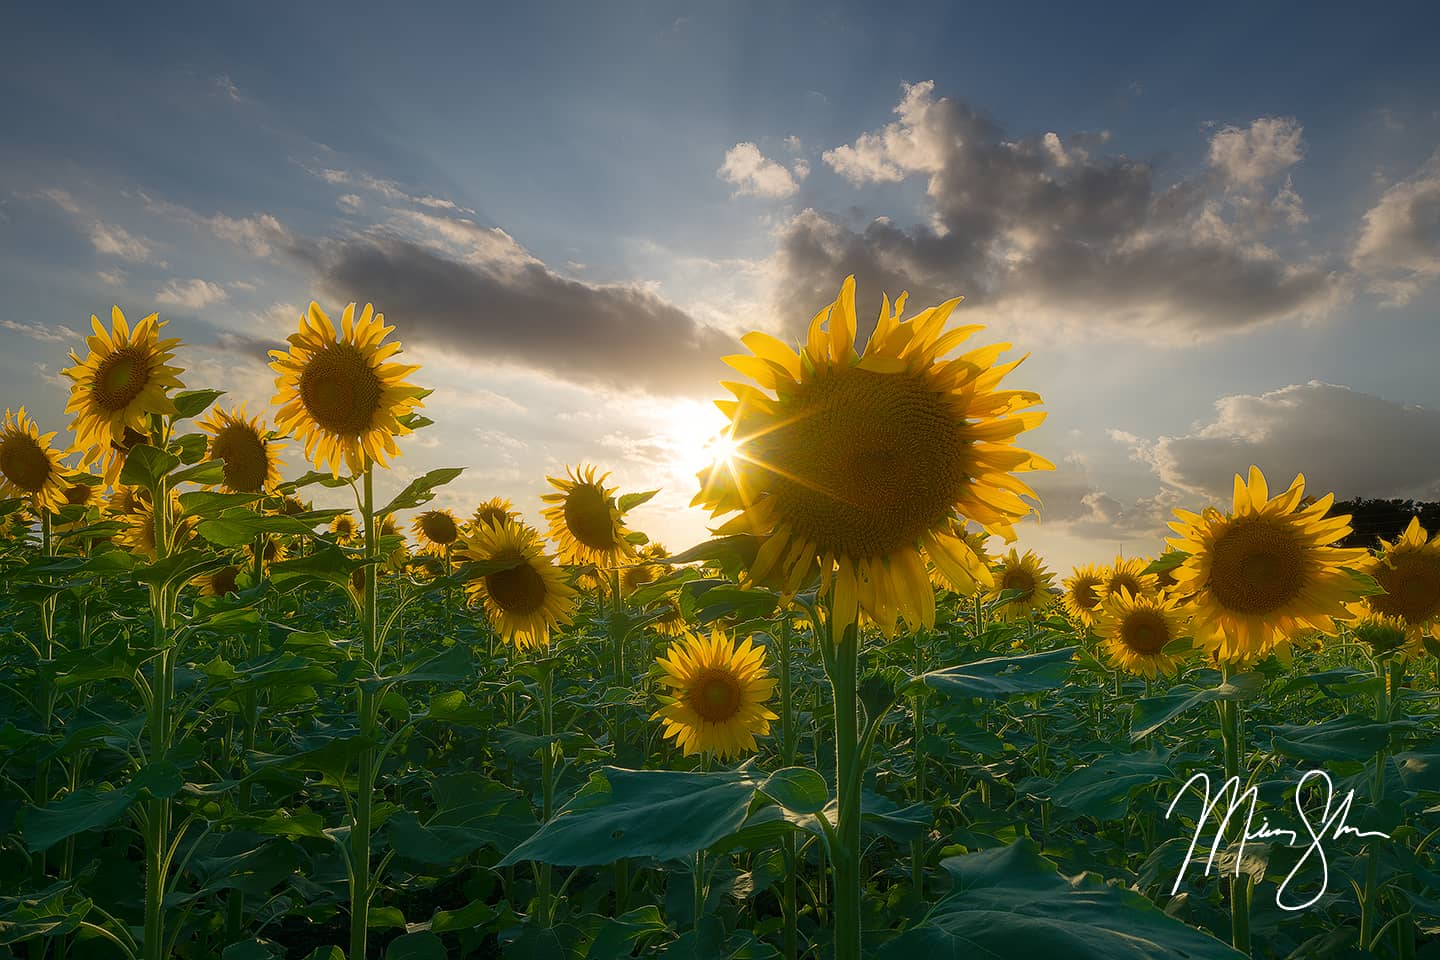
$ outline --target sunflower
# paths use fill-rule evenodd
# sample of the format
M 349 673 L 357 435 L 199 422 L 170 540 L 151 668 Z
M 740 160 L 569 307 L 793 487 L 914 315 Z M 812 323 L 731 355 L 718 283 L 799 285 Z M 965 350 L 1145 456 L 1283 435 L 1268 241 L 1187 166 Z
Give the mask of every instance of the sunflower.
M 361 535 L 359 526 L 354 516 L 347 512 L 336 515 L 330 525 L 330 531 L 334 534 L 336 543 L 342 546 L 354 544 L 359 540 Z
M 385 566 L 392 569 L 403 567 L 408 557 L 408 544 L 404 533 L 400 529 L 393 514 L 385 514 L 380 520 L 378 533 L 380 541 L 390 537 L 398 542 L 384 560 Z
M 0 497 L 14 497 L 27 500 L 34 510 L 54 513 L 69 503 L 68 488 L 60 462 L 70 451 L 56 448 L 52 445 L 55 433 L 40 434 L 38 426 L 22 406 L 16 413 L 6 408 L 3 425 L 0 429 Z
M 1333 493 L 1303 507 L 1304 477 L 1298 475 L 1287 491 L 1271 499 L 1262 471 L 1252 465 L 1248 482 L 1235 475 L 1233 513 L 1224 514 L 1212 507 L 1199 514 L 1177 509 L 1178 521 L 1169 524 L 1179 536 L 1168 540 L 1171 546 L 1190 555 L 1176 571 L 1176 592 L 1182 596 L 1192 595 L 1193 631 L 1197 643 L 1225 663 L 1245 663 L 1265 654 L 1279 642 L 1309 626 L 1333 635 L 1335 618 L 1348 619 L 1347 603 L 1358 598 L 1361 589 L 1344 567 L 1360 563 L 1367 553 L 1362 549 L 1344 549 L 1328 546 L 1351 532 L 1348 515 L 1325 517 L 1333 502 Z
M 148 508 L 149 497 L 144 489 L 136 486 L 126 485 L 121 484 L 114 487 L 105 502 L 105 511 L 113 517 L 120 518 L 133 514 L 144 508 Z
M 543 495 L 541 499 L 555 505 L 542 511 L 550 523 L 550 536 L 556 543 L 560 562 L 567 564 L 593 564 L 598 567 L 611 567 L 622 559 L 634 556 L 635 552 L 614 497 L 615 489 L 603 486 L 608 473 L 596 477 L 596 467 L 567 468 L 568 479 L 546 478 L 560 492 Z
M 1064 592 L 1062 597 L 1064 606 L 1069 613 L 1087 627 L 1093 627 L 1102 601 L 1102 591 L 1105 581 L 1104 572 L 1094 564 L 1075 568 L 1072 576 L 1062 581 Z
M 413 520 L 412 529 L 420 544 L 421 553 L 443 558 L 460 536 L 459 522 L 452 511 L 444 509 L 424 511 Z
M 519 515 L 508 498 L 495 497 L 481 503 L 475 510 L 469 523 L 477 525 L 492 525 L 498 522 L 509 520 L 516 521 L 520 519 Z
M 218 597 L 236 593 L 238 589 L 237 581 L 241 570 L 238 566 L 231 564 L 201 575 L 194 580 L 202 596 Z
M 1132 593 L 1126 586 L 1122 588 L 1101 602 L 1096 622 L 1097 633 L 1104 639 L 1104 646 L 1112 665 L 1152 679 L 1159 673 L 1172 673 L 1177 663 L 1173 657 L 1164 653 L 1165 646 L 1182 635 L 1183 621 L 1178 599 Z
M 307 315 L 301 317 L 299 331 L 289 337 L 290 350 L 270 350 L 277 392 L 272 402 L 280 407 L 276 424 L 303 441 L 305 455 L 319 470 L 328 467 L 338 477 L 342 461 L 352 475 L 359 475 L 371 462 L 386 466 L 386 454 L 399 455 L 394 437 L 412 432 L 402 418 L 421 403 L 426 391 L 403 381 L 419 367 L 385 362 L 400 350 L 399 342 L 382 343 L 394 328 L 383 324 L 384 317 L 367 304 L 356 322 L 354 302 L 343 311 L 341 336 L 319 306 L 312 302 Z
M 184 369 L 169 365 L 180 339 L 160 339 L 159 332 L 169 321 L 159 321 L 156 313 L 142 319 L 132 331 L 118 305 L 112 308 L 112 330 L 107 331 L 97 317 L 92 316 L 93 335 L 87 338 L 88 353 L 84 361 L 72 350 L 69 356 L 75 365 L 61 372 L 73 381 L 66 413 L 77 414 L 70 427 L 76 434 L 76 447 L 83 449 L 82 466 L 101 460 L 108 480 L 113 481 L 124 459 L 118 454 L 149 434 L 148 414 L 174 414 L 178 413 L 166 390 L 184 387 L 178 376 Z
M 159 558 L 156 535 L 154 509 L 148 498 L 135 496 L 131 489 L 120 497 L 129 496 L 134 509 L 118 516 L 124 526 L 114 537 L 115 544 L 128 549 L 131 553 L 153 562 Z M 178 499 L 178 495 L 173 489 L 170 493 L 170 514 L 168 532 L 167 556 L 180 549 L 191 536 L 197 523 L 197 518 L 185 516 Z
M 847 277 L 835 302 L 815 315 L 799 353 L 766 333 L 752 332 L 741 339 L 754 355 L 726 357 L 727 362 L 759 384 L 724 384 L 737 398 L 717 403 L 731 421 L 727 435 L 732 452 L 700 472 L 701 490 L 694 501 L 718 516 L 739 510 L 717 533 L 753 533 L 764 541 L 748 574 L 759 582 L 779 570 L 785 593 L 796 591 L 818 557 L 823 593 L 834 583 L 832 636 L 838 639 L 862 610 L 889 636 L 898 616 L 911 628 L 934 625 L 934 592 L 925 570 L 925 554 L 961 594 L 992 585 L 990 572 L 951 526 L 956 515 L 1012 542 L 1014 523 L 1033 511 L 1020 497 L 1036 495 L 1010 472 L 1053 468 L 1048 462 L 1012 445 L 1018 435 L 1043 421 L 1035 392 L 996 389 L 1001 379 L 1020 362 L 995 363 L 1008 344 L 985 347 L 948 360 L 943 359 L 980 327 L 944 328 L 958 298 L 901 321 L 905 296 L 898 297 L 892 314 L 887 297 L 863 355 L 855 354 L 855 279 Z
M 1028 550 L 1021 556 L 1013 547 L 1002 560 L 995 571 L 992 597 L 999 597 L 1004 591 L 1019 590 L 1020 594 L 1000 607 L 996 613 L 1004 620 L 1025 620 L 1034 612 L 1049 606 L 1053 599 L 1050 590 L 1053 575 L 1045 570 L 1040 560 L 1033 552 Z
M 984 547 L 990 538 L 985 531 L 969 531 L 963 521 L 952 521 L 951 526 L 952 535 L 963 542 L 987 571 L 994 565 L 994 561 Z M 950 582 L 940 567 L 931 560 L 927 565 L 927 571 L 930 582 L 935 588 L 959 592 L 967 588 L 972 595 L 975 590 L 975 583 L 971 581 L 957 585 Z
M 652 611 L 659 610 L 659 614 L 656 618 L 649 621 L 648 625 L 662 634 L 674 637 L 682 636 L 689 632 L 679 602 L 678 595 L 672 594 L 662 599 L 656 606 L 651 608 Z
M 660 562 L 669 555 L 669 551 L 661 544 L 651 542 L 639 550 L 636 562 L 621 568 L 620 573 L 622 594 L 629 594 L 639 587 L 651 583 L 665 576 L 671 568 Z
M 278 536 L 265 536 L 261 557 L 262 569 L 267 568 L 274 563 L 283 561 L 287 558 L 288 552 L 284 544 Z M 255 551 L 253 544 L 246 544 L 245 551 L 251 565 L 253 565 Z
M 1382 595 L 1366 596 L 1356 609 L 1401 622 L 1412 639 L 1426 633 L 1440 638 L 1440 533 L 1431 538 L 1420 524 L 1418 517 L 1413 517 L 1405 532 L 1393 542 L 1381 541 L 1377 555 L 1369 557 L 1357 569 L 1372 576 L 1386 592 Z
M 765 706 L 776 684 L 764 666 L 765 649 L 747 639 L 738 645 L 717 628 L 708 636 L 688 635 L 671 644 L 657 662 L 663 673 L 658 680 L 670 690 L 660 695 L 662 705 L 651 717 L 663 721 L 664 738 L 673 738 L 685 756 L 705 752 L 723 760 L 757 750 L 755 735 L 769 733 L 769 722 L 778 716 Z
M 101 485 L 82 482 L 67 484 L 64 493 L 67 505 L 72 506 L 88 506 L 97 501 L 102 491 Z
M 1100 590 L 1101 600 L 1118 594 L 1123 588 L 1136 595 L 1155 592 L 1155 582 L 1153 577 L 1144 573 L 1147 563 L 1143 558 L 1127 558 L 1117 555 L 1114 563 L 1102 571 L 1103 581 Z
M 575 607 L 575 591 L 564 582 L 560 569 L 543 552 L 543 542 L 534 530 L 514 521 L 507 520 L 493 525 L 479 525 L 460 541 L 459 559 L 484 563 L 513 562 L 514 566 L 475 576 L 466 585 L 466 592 L 472 604 L 481 603 L 498 634 L 519 649 L 548 645 L 550 630 L 569 623 Z
M 231 493 L 262 493 L 274 490 L 281 482 L 279 451 L 284 444 L 267 438 L 269 433 L 258 417 L 246 419 L 244 404 L 240 408 L 227 411 L 213 410 L 208 418 L 196 422 L 210 436 L 208 456 L 210 460 L 223 462 L 223 487 Z
M 311 504 L 301 500 L 297 497 L 288 495 L 283 497 L 278 511 L 281 515 L 288 516 L 296 516 L 310 512 L 313 509 Z

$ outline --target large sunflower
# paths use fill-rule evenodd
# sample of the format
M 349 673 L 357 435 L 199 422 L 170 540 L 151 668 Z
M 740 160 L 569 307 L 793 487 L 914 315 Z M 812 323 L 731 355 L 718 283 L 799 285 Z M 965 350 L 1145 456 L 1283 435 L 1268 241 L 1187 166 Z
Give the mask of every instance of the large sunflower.
M 177 338 L 161 339 L 158 333 L 168 321 L 159 321 L 156 313 L 142 319 L 132 331 L 118 306 L 112 308 L 112 329 L 108 331 L 96 316 L 92 316 L 93 335 L 87 338 L 88 353 L 83 361 L 72 349 L 69 356 L 75 365 L 61 372 L 73 381 L 66 412 L 77 415 L 69 427 L 76 433 L 76 447 L 84 450 L 82 466 L 102 460 L 108 481 L 113 482 L 124 459 L 119 453 L 134 445 L 137 436 L 149 436 L 148 414 L 176 414 L 176 409 L 166 390 L 184 387 L 178 376 L 184 369 L 168 365 L 181 341 Z
M 1233 513 L 1224 514 L 1212 507 L 1199 514 L 1177 509 L 1178 521 L 1169 524 L 1179 536 L 1168 540 L 1171 546 L 1190 555 L 1176 571 L 1176 594 L 1192 597 L 1192 630 L 1197 642 L 1224 663 L 1243 663 L 1264 655 L 1278 643 L 1308 627 L 1334 634 L 1334 618 L 1349 619 L 1345 604 L 1358 598 L 1361 589 L 1344 567 L 1361 563 L 1366 551 L 1328 546 L 1350 533 L 1349 515 L 1325 517 L 1333 502 L 1333 493 L 1303 508 L 1304 476 L 1298 476 L 1286 492 L 1271 498 L 1262 472 L 1252 465 L 1248 482 L 1235 475 Z
M 341 334 L 317 304 L 312 302 L 296 333 L 289 336 L 290 350 L 270 350 L 277 392 L 272 402 L 281 407 L 276 419 L 280 429 L 291 432 L 304 443 L 305 456 L 319 469 L 329 468 L 338 477 L 342 461 L 352 475 L 359 475 L 371 461 L 385 467 L 387 455 L 399 455 L 394 437 L 412 432 L 401 419 L 420 404 L 426 391 L 403 380 L 420 368 L 386 361 L 401 350 L 399 342 L 383 343 L 393 329 L 368 303 L 357 322 L 353 302 L 343 312 Z
M 456 543 L 460 535 L 459 523 L 452 511 L 444 509 L 435 509 L 422 512 L 413 521 L 412 528 L 420 544 L 420 553 L 443 558 L 452 545 Z
M 608 473 L 596 477 L 596 467 L 567 468 L 567 478 L 546 477 L 559 492 L 543 495 L 542 500 L 555 505 L 543 510 L 543 515 L 550 523 L 550 536 L 555 541 L 560 562 L 568 564 L 592 564 L 598 567 L 609 567 L 635 554 L 614 496 L 615 489 L 604 486 Z
M 238 493 L 263 493 L 275 490 L 282 481 L 278 453 L 284 443 L 268 438 L 269 432 L 258 417 L 247 419 L 244 404 L 225 412 L 215 408 L 207 418 L 197 421 L 197 425 L 210 436 L 208 456 L 210 460 L 223 462 L 223 488 Z
M 1112 665 L 1153 679 L 1159 673 L 1174 672 L 1176 662 L 1173 657 L 1164 653 L 1165 646 L 1182 635 L 1184 619 L 1177 599 L 1160 597 L 1152 594 L 1134 594 L 1125 586 L 1102 601 L 1096 623 L 1096 631 L 1104 640 L 1104 646 Z
M 1103 570 L 1092 564 L 1075 568 L 1072 576 L 1062 581 L 1064 592 L 1062 596 L 1064 606 L 1069 613 L 1087 627 L 1093 627 L 1102 601 L 1102 592 L 1105 580 Z
M 543 552 L 543 543 L 535 531 L 519 523 L 507 520 L 494 525 L 477 525 L 462 541 L 456 559 L 484 562 L 514 562 L 514 566 L 475 576 L 466 584 L 466 592 L 472 603 L 481 603 L 499 635 L 520 649 L 547 645 L 551 629 L 570 622 L 575 606 L 575 591 L 564 582 L 561 571 Z
M 855 283 L 847 277 L 835 302 L 815 315 L 799 353 L 768 334 L 752 332 L 741 339 L 754 355 L 725 358 L 757 384 L 724 384 L 736 397 L 716 404 L 731 420 L 727 436 L 731 453 L 700 472 L 701 490 L 694 501 L 718 516 L 739 510 L 717 533 L 752 533 L 763 540 L 749 576 L 763 582 L 777 572 L 785 593 L 798 590 L 816 559 L 820 560 L 822 593 L 834 585 L 832 636 L 838 640 L 862 610 L 890 635 L 899 616 L 911 628 L 934 626 L 935 601 L 923 558 L 927 555 L 961 594 L 991 584 L 989 572 L 951 526 L 956 514 L 1011 542 L 1014 523 L 1033 510 L 1021 497 L 1035 494 L 1011 472 L 1053 468 L 1048 462 L 1012 445 L 1018 434 L 1039 424 L 1045 414 L 1027 409 L 1041 402 L 1037 393 L 998 389 L 999 381 L 1021 361 L 996 364 L 1007 343 L 986 347 L 943 360 L 980 326 L 944 330 L 958 298 L 902 321 L 903 293 L 891 311 L 887 297 L 863 354 L 855 354 Z
M 55 512 L 69 503 L 68 488 L 60 462 L 70 451 L 53 447 L 54 432 L 42 435 L 35 421 L 29 417 L 23 406 L 16 412 L 6 409 L 0 433 L 0 497 L 26 499 L 37 512 Z
M 1403 534 L 1393 542 L 1382 541 L 1377 555 L 1368 557 L 1358 568 L 1374 578 L 1387 593 L 1365 597 L 1362 602 L 1364 610 L 1379 617 L 1400 621 L 1413 639 L 1428 634 L 1440 638 L 1440 532 L 1430 538 L 1417 517 L 1413 517 Z
M 997 615 L 1003 620 L 1025 620 L 1034 612 L 1048 607 L 1054 601 L 1050 591 L 1053 574 L 1045 570 L 1041 561 L 1033 552 L 1028 550 L 1022 555 L 1013 547 L 1001 561 L 994 574 L 993 596 L 998 597 L 1006 591 L 1017 590 L 1022 592 L 997 609 Z
M 1102 600 L 1117 594 L 1123 589 L 1136 595 L 1155 592 L 1156 586 L 1154 577 L 1144 572 L 1148 564 L 1143 558 L 1126 558 L 1117 555 L 1115 562 L 1102 571 L 1103 580 L 1100 592 Z
M 764 664 L 765 650 L 748 639 L 739 644 L 716 628 L 709 636 L 688 635 L 673 643 L 657 661 L 664 674 L 658 680 L 670 690 L 660 695 L 662 705 L 651 717 L 662 720 L 665 738 L 673 738 L 686 756 L 706 752 L 722 760 L 757 750 L 755 734 L 769 734 L 769 722 L 778 716 L 765 706 L 777 681 L 770 678 Z

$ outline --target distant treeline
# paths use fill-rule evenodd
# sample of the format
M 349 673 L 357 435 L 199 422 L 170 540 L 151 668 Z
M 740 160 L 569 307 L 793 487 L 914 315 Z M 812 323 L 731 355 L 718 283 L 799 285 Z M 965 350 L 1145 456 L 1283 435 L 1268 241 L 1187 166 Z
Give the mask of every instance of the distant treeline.
M 1334 503 L 1329 515 L 1348 514 L 1352 516 L 1352 533 L 1337 542 L 1342 547 L 1375 547 L 1380 539 L 1392 541 L 1403 533 L 1413 517 L 1418 516 L 1421 524 L 1432 537 L 1440 528 L 1440 503 L 1401 499 L 1378 499 L 1356 498 Z

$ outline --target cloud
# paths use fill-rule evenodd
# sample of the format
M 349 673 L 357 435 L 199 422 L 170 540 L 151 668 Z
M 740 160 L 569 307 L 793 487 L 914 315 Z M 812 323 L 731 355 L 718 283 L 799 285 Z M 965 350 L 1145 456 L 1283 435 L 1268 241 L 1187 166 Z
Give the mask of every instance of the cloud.
M 716 380 L 723 372 L 718 357 L 738 349 L 732 337 L 699 322 L 645 286 L 636 284 L 590 284 L 562 277 L 529 254 L 503 231 L 469 223 L 425 223 L 448 233 L 449 250 L 380 227 L 367 236 L 318 243 L 300 255 L 324 295 L 345 303 L 359 289 L 389 316 L 403 320 L 406 337 L 425 345 L 457 351 L 482 362 L 519 364 L 569 382 L 662 393 L 714 393 Z
M 785 167 L 775 161 L 765 158 L 756 145 L 750 142 L 740 142 L 728 150 L 717 173 L 719 177 L 736 186 L 735 196 L 755 196 L 780 198 L 792 195 L 799 189 L 796 179 Z
M 796 180 L 803 180 L 809 175 L 811 167 L 809 162 L 804 159 L 796 159 L 790 166 Z
M 783 141 L 785 147 L 792 152 L 800 152 L 803 146 L 800 137 L 793 134 L 785 137 Z
M 353 212 L 358 211 L 363 207 L 363 200 L 358 194 L 350 193 L 346 193 L 337 197 L 337 203 L 342 209 Z
M 1160 489 L 1153 495 L 1134 498 L 1126 502 L 1098 487 L 1089 475 L 1085 459 L 1076 453 L 1057 461 L 1056 471 L 1027 474 L 1024 478 L 1040 497 L 1039 522 L 1042 528 L 1060 528 L 1077 537 L 1120 544 L 1138 540 L 1158 538 L 1168 533 L 1167 523 L 1174 518 L 1174 508 L 1186 506 L 1186 495 L 1172 489 Z
M 1151 465 L 1163 483 L 1221 501 L 1229 500 L 1234 473 L 1244 473 L 1252 463 L 1262 468 L 1273 490 L 1285 487 L 1298 472 L 1307 477 L 1307 490 L 1319 495 L 1333 491 L 1340 500 L 1356 496 L 1440 498 L 1440 410 L 1399 404 L 1338 385 L 1313 380 L 1257 395 L 1230 395 L 1217 400 L 1215 419 L 1188 434 L 1137 443 L 1134 454 Z
M 144 262 L 150 260 L 153 254 L 153 248 L 150 241 L 142 237 L 133 235 L 120 226 L 99 221 L 93 221 L 88 229 L 88 235 L 97 252 L 136 262 Z
M 27 323 L 0 318 L 0 328 L 44 343 L 66 343 L 77 344 L 84 339 L 84 335 L 72 328 L 58 324 L 49 326 Z
M 126 280 L 128 275 L 124 270 L 117 268 L 112 269 L 100 270 L 96 273 L 97 278 L 108 285 L 117 286 L 122 285 Z
M 1394 304 L 1407 303 L 1427 284 L 1440 275 L 1440 151 L 1437 151 L 1414 175 L 1389 187 L 1375 205 L 1365 213 L 1360 234 L 1352 253 L 1351 264 L 1369 278 L 1372 288 Z
M 225 300 L 228 296 L 226 290 L 218 284 L 201 279 L 197 278 L 186 280 L 173 279 L 167 282 L 157 294 L 155 299 L 159 303 L 180 306 L 198 310 L 210 304 Z
M 243 103 L 246 99 L 232 79 L 227 75 L 221 75 L 215 78 L 215 86 L 221 95 L 235 103 Z
M 312 169 L 306 166 L 307 171 L 328 183 L 338 186 L 354 186 L 378 194 L 386 199 L 394 201 L 404 201 L 435 209 L 443 209 L 473 215 L 475 210 L 461 206 L 450 200 L 427 194 L 412 194 L 397 181 L 379 178 L 366 173 L 333 168 Z M 352 192 L 344 196 L 354 197 L 358 204 L 358 196 Z M 340 202 L 345 202 L 343 195 Z
M 1294 118 L 1258 118 L 1245 128 L 1230 125 L 1222 128 L 1211 137 L 1208 162 L 1231 183 L 1241 186 L 1254 186 L 1271 179 L 1298 163 L 1303 157 L 1303 129 Z
M 825 164 L 857 186 L 925 177 L 929 220 L 906 228 L 880 217 L 860 227 L 851 218 L 807 208 L 778 230 L 776 312 L 802 321 L 832 296 L 846 273 L 856 273 L 866 317 L 877 313 L 881 291 L 909 290 L 916 305 L 965 293 L 975 315 L 1070 329 L 1088 337 L 1101 332 L 1157 342 L 1191 341 L 1287 318 L 1311 318 L 1326 314 L 1346 297 L 1339 264 L 1284 258 L 1266 242 L 1266 232 L 1304 215 L 1292 184 L 1276 206 L 1243 195 L 1239 204 L 1226 188 L 1233 181 L 1212 169 L 1168 184 L 1160 181 L 1152 164 L 1117 154 L 1103 155 L 1108 133 L 1011 137 L 993 119 L 961 101 L 935 96 L 933 82 L 907 85 L 895 111 L 899 119 L 822 154 Z M 1220 156 L 1243 176 L 1280 169 L 1288 125 L 1258 122 L 1245 132 L 1249 149 L 1231 144 Z
M 202 220 L 215 236 L 243 248 L 256 257 L 268 258 L 279 249 L 287 247 L 294 242 L 291 232 L 270 213 L 244 218 L 233 218 L 220 213 Z

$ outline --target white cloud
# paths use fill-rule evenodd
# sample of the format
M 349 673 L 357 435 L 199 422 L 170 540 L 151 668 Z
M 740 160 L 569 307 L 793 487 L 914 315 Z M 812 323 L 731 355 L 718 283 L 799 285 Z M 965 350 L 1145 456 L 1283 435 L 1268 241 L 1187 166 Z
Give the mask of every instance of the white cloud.
M 944 103 L 933 99 L 934 81 L 927 81 L 917 84 L 904 84 L 904 96 L 894 110 L 901 118 L 878 131 L 863 133 L 854 143 L 823 152 L 822 158 L 830 167 L 857 186 L 869 182 L 897 182 L 914 172 L 937 173 L 943 166 L 950 148 L 937 109 Z
M 809 175 L 811 167 L 809 162 L 802 158 L 794 161 L 790 166 L 796 180 L 803 180 Z
M 785 147 L 789 150 L 797 153 L 802 150 L 802 141 L 798 136 L 793 134 L 785 137 L 783 142 Z
M 133 235 L 121 226 L 95 221 L 89 226 L 88 235 L 97 252 L 136 262 L 143 262 L 151 259 L 154 251 L 150 241 L 143 237 Z
M 1351 264 L 1370 278 L 1371 287 L 1392 303 L 1407 303 L 1428 283 L 1440 276 L 1440 151 L 1437 151 L 1414 175 L 1389 187 L 1375 205 L 1364 215 L 1361 231 L 1351 257 Z
M 228 75 L 221 75 L 215 78 L 215 85 L 218 91 L 224 96 L 233 102 L 238 103 L 243 103 L 245 99 L 238 87 Z
M 1303 128 L 1294 118 L 1258 118 L 1245 128 L 1228 125 L 1216 132 L 1210 140 L 1209 163 L 1232 183 L 1242 187 L 1254 186 L 1275 177 L 1300 161 L 1303 156 Z
M 11 331 L 41 342 L 52 343 L 77 343 L 84 339 L 84 335 L 72 328 L 62 325 L 42 325 L 4 319 L 0 319 L 0 329 Z
M 233 218 L 220 213 L 203 220 L 216 237 L 242 247 L 256 257 L 267 258 L 279 248 L 283 248 L 292 242 L 290 231 L 271 214 L 263 214 L 242 218 Z
M 775 161 L 765 158 L 756 145 L 750 142 L 740 142 L 726 152 L 723 163 L 717 172 L 718 176 L 737 187 L 735 196 L 785 197 L 793 194 L 798 190 L 798 186 L 790 171 Z
M 227 299 L 227 292 L 220 285 L 198 278 L 186 280 L 173 279 L 167 282 L 157 294 L 155 299 L 158 303 L 179 306 L 197 310 L 211 304 Z
M 363 206 L 363 200 L 358 194 L 350 193 L 346 193 L 337 197 L 337 203 L 341 208 L 352 212 L 359 211 Z
M 104 269 L 97 271 L 96 276 L 103 282 L 109 285 L 116 286 L 122 285 L 126 280 L 128 276 L 125 270 L 117 268 L 112 269 Z

